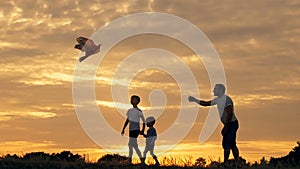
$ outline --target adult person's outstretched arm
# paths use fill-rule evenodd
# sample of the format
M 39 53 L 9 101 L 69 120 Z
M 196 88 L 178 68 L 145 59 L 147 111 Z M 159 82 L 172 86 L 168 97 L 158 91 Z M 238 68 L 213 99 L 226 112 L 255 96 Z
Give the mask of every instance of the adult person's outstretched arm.
M 202 106 L 212 106 L 212 102 L 211 101 L 207 101 L 196 99 L 195 97 L 191 96 L 188 97 L 189 102 L 194 102 Z

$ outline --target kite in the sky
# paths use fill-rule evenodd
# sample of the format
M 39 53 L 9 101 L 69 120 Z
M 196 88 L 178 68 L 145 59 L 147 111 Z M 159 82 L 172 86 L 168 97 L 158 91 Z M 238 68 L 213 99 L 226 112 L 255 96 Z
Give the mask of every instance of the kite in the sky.
M 97 45 L 95 44 L 93 40 L 83 37 L 79 37 L 75 39 L 79 43 L 75 45 L 74 48 L 78 49 L 84 52 L 85 52 L 85 56 L 80 57 L 79 60 L 81 62 L 90 56 L 95 54 L 99 52 L 100 50 L 100 48 L 101 44 Z

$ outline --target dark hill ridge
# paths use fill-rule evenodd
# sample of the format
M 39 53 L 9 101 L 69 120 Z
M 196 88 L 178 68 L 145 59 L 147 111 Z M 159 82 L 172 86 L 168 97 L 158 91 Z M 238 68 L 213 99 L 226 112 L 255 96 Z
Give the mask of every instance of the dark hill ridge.
M 107 154 L 103 156 L 96 162 L 89 162 L 85 160 L 85 158 L 78 154 L 74 154 L 69 151 L 64 151 L 60 153 L 54 153 L 50 154 L 42 152 L 34 152 L 28 153 L 22 156 L 8 154 L 0 158 L 0 169 L 112 169 L 138 169 L 142 168 L 157 169 L 178 169 L 185 168 L 189 169 L 200 168 L 215 169 L 222 168 L 223 164 L 212 160 L 208 165 L 205 158 L 200 157 L 194 162 L 189 161 L 185 164 L 179 165 L 177 163 L 173 163 L 169 159 L 163 158 L 167 161 L 161 161 L 162 166 L 158 166 L 150 165 L 151 166 L 137 164 L 131 165 L 124 163 L 127 159 L 127 157 L 116 154 Z M 260 163 L 255 163 L 251 165 L 243 159 L 244 165 L 242 168 L 247 169 L 266 169 L 278 169 L 282 168 L 289 169 L 300 169 L 300 141 L 298 141 L 296 146 L 285 156 L 277 158 L 271 157 L 269 161 L 268 161 L 263 157 Z

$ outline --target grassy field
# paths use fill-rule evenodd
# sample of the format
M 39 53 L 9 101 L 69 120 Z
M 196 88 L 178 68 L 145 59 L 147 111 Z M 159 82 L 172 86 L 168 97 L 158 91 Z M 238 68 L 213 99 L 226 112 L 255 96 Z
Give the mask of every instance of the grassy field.
M 165 157 L 160 160 L 160 166 L 153 165 L 154 163 L 153 161 L 149 160 L 146 161 L 147 164 L 153 164 L 151 165 L 131 164 L 125 163 L 128 157 L 115 154 L 108 154 L 103 156 L 96 162 L 90 162 L 80 155 L 71 153 L 70 151 L 64 151 L 60 153 L 54 153 L 50 154 L 42 152 L 36 152 L 28 153 L 22 156 L 8 154 L 0 158 L 0 169 L 149 169 L 197 169 L 201 168 L 210 169 L 228 169 L 232 169 L 236 168 L 233 160 L 230 160 L 229 166 L 224 167 L 224 164 L 219 161 L 207 160 L 201 157 L 200 157 L 194 161 L 188 158 L 184 159 L 180 159 L 172 157 Z M 239 159 L 243 164 L 242 168 L 245 169 L 300 169 L 300 142 L 297 142 L 298 146 L 295 147 L 285 156 L 277 158 L 271 158 L 267 160 L 263 157 L 260 161 L 251 164 L 246 162 L 246 160 L 242 158 Z
M 145 169 L 149 168 L 150 169 L 196 169 L 202 168 L 211 169 L 221 169 L 225 168 L 222 163 L 213 161 L 207 164 L 205 158 L 200 158 L 193 162 L 186 160 L 183 164 L 182 160 L 169 157 L 164 158 L 160 160 L 161 166 L 151 165 L 131 164 L 122 163 L 127 159 L 127 157 L 118 155 L 116 154 L 112 155 L 108 154 L 102 157 L 96 162 L 87 162 L 84 158 L 77 154 L 75 155 L 68 151 L 63 152 L 54 154 L 49 154 L 41 152 L 35 152 L 27 154 L 21 157 L 16 155 L 6 155 L 0 159 L 0 168 L 3 169 L 141 169 L 141 168 Z M 259 163 L 254 164 L 244 163 L 242 168 L 245 169 L 300 169 L 300 164 L 284 163 L 280 163 L 272 164 L 268 161 L 261 160 Z M 236 168 L 233 162 L 232 166 L 226 168 Z M 152 161 L 147 161 L 148 164 Z

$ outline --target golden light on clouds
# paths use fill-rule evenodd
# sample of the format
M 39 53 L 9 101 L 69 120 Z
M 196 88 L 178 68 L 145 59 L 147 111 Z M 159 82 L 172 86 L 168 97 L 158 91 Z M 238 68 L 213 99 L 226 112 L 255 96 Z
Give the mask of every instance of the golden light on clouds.
M 37 151 L 41 149 L 46 148 L 53 146 L 56 146 L 56 144 L 50 141 L 38 142 L 19 141 L 8 141 L 6 142 L 1 142 L 1 148 L 7 149 L 7 152 L 16 152 L 20 153 L 25 152 Z
M 258 94 L 256 95 L 252 94 L 248 94 L 246 95 L 233 95 L 234 100 L 236 100 L 235 105 L 240 106 L 254 105 L 258 103 L 258 102 L 262 102 L 267 101 L 271 102 L 283 100 L 287 101 L 292 100 L 294 99 L 292 98 L 287 96 L 279 95 L 274 95 L 264 94 L 260 95 Z
M 37 119 L 48 118 L 55 117 L 58 115 L 52 112 L 34 112 L 30 111 L 18 112 L 14 111 L 12 112 L 0 112 L 0 121 L 5 121 L 12 120 L 16 118 L 22 118 Z
M 131 108 L 133 106 L 129 103 L 121 103 L 117 102 L 101 101 L 96 101 L 96 104 L 101 107 L 112 108 L 117 108 L 127 110 Z M 145 112 L 146 112 L 151 109 L 155 110 L 156 109 L 166 109 L 171 110 L 173 109 L 178 111 L 179 109 L 180 111 L 181 106 L 179 105 L 165 105 L 167 106 L 159 107 L 141 106 L 138 107 L 143 110 Z M 185 106 L 188 107 L 190 106 Z
M 31 48 L 31 46 L 23 43 L 16 43 L 10 42 L 0 41 L 0 48 Z
M 118 6 L 118 9 L 117 7 L 116 12 L 124 13 L 128 13 L 128 11 L 129 3 L 126 2 Z

